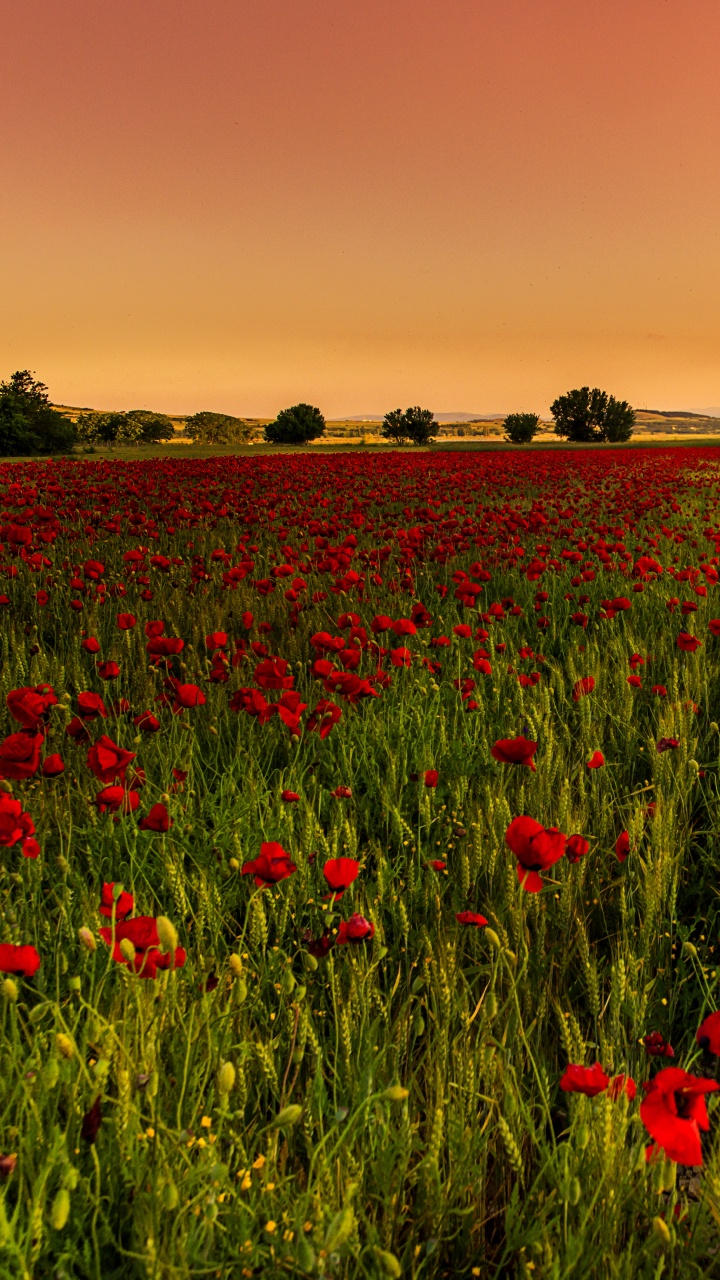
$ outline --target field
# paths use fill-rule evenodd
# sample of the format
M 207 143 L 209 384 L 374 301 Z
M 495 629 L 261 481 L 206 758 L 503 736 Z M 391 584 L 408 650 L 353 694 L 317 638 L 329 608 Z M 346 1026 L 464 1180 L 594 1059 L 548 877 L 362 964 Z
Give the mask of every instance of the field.
M 39 1280 L 182 1280 L 186 1277 L 453 1277 L 626 1280 L 720 1276 L 717 968 L 720 867 L 720 456 L 710 447 L 652 449 L 305 453 L 2 464 L 0 866 L 0 1276 Z

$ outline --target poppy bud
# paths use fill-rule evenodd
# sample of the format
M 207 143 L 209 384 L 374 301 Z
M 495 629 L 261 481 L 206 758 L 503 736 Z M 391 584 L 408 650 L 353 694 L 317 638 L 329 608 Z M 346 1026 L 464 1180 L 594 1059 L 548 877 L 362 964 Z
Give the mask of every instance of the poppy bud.
M 296 985 L 296 981 L 290 968 L 287 968 L 283 973 L 281 981 L 282 989 L 286 995 L 290 995 Z
M 350 1237 L 355 1225 L 355 1219 L 352 1207 L 348 1204 L 334 1216 L 329 1225 L 326 1235 L 324 1245 L 326 1253 L 333 1253 L 340 1249 Z
M 94 952 L 96 949 L 96 942 L 92 931 L 87 927 L 84 926 L 79 928 L 78 933 L 79 940 L 82 946 L 90 952 Z
M 128 964 L 133 965 L 135 960 L 135 947 L 129 938 L 125 938 L 120 941 L 119 946 L 120 951 L 124 959 Z
M 59 1076 L 59 1065 L 56 1057 L 51 1057 L 46 1063 L 42 1071 L 42 1079 L 47 1089 L 53 1089 L 57 1083 Z
M 669 1245 L 671 1242 L 671 1234 L 669 1229 L 663 1218 L 656 1216 L 652 1222 L 653 1231 L 660 1242 L 664 1245 Z
M 236 1071 L 233 1063 L 228 1061 L 222 1064 L 218 1073 L 218 1088 L 221 1095 L 226 1096 L 231 1092 L 234 1086 L 236 1077 Z
M 491 945 L 500 950 L 502 945 L 499 936 L 492 928 L 486 927 L 485 931 L 485 935 Z
M 63 1187 L 57 1193 L 52 1204 L 50 1215 L 51 1224 L 55 1230 L 60 1231 L 65 1227 L 69 1216 L 70 1208 L 70 1198 L 68 1190 Z
M 79 976 L 75 975 L 68 979 L 68 989 L 73 992 L 78 993 L 81 989 L 81 980 Z
M 232 953 L 229 959 L 229 964 L 232 974 L 236 977 L 240 977 L 243 972 L 243 965 L 241 957 L 236 953 Z
M 244 979 L 238 979 L 234 985 L 234 994 L 235 1002 L 239 1005 L 243 1004 L 247 997 L 247 985 Z
M 236 858 L 230 858 L 228 864 L 231 870 L 235 872 L 239 870 L 240 864 Z
M 575 1206 L 577 1205 L 581 1197 L 582 1189 L 579 1178 L 573 1177 L 570 1181 L 568 1192 L 568 1201 L 570 1205 Z
M 178 945 L 178 937 L 176 929 L 167 916 L 158 916 L 156 920 L 156 926 L 161 950 L 165 953 L 169 953 L 173 955 Z
M 697 959 L 698 954 L 697 949 L 694 944 L 688 941 L 685 941 L 682 948 L 683 952 L 695 959 Z
M 298 1045 L 293 1051 L 292 1056 L 292 1060 L 294 1065 L 298 1065 L 303 1062 L 304 1054 L 304 1047 Z
M 709 727 L 710 731 L 715 733 L 720 732 L 720 728 L 717 722 L 711 721 Z
M 298 1122 L 302 1113 L 302 1107 L 297 1104 L 291 1104 L 281 1109 L 281 1110 L 275 1118 L 271 1127 L 277 1127 L 281 1128 L 293 1126 Z
M 306 968 L 312 972 L 316 971 L 318 967 L 318 960 L 308 952 L 305 954 L 304 961 Z
M 12 1003 L 16 1003 L 18 996 L 18 986 L 12 978 L 6 978 L 3 983 L 3 994 L 8 1001 Z
M 386 1100 L 394 1102 L 401 1102 L 409 1096 L 410 1091 L 398 1084 L 386 1088 L 382 1096 Z
M 68 1036 L 63 1033 L 57 1033 L 55 1042 L 57 1050 L 63 1058 L 70 1059 L 74 1056 L 75 1048 L 73 1042 Z
M 161 1202 L 164 1209 L 173 1210 L 177 1208 L 179 1201 L 179 1194 L 176 1185 L 172 1182 L 167 1182 L 163 1187 L 161 1195 Z
M 575 1138 L 575 1146 L 580 1150 L 585 1150 L 588 1144 L 590 1135 L 588 1125 L 583 1123 L 578 1126 Z
M 413 1030 L 416 1037 L 419 1037 L 423 1035 L 425 1030 L 425 1022 L 420 1012 L 418 1012 L 415 1018 L 413 1026 Z
M 295 998 L 297 1002 L 301 1002 L 304 999 L 307 989 L 305 984 L 297 984 L 295 988 Z
M 145 1091 L 146 1095 L 150 1098 L 156 1097 L 158 1090 L 159 1080 L 158 1071 L 152 1071 L 147 1080 Z
M 375 1247 L 375 1254 L 383 1274 L 395 1280 L 402 1276 L 402 1267 L 396 1256 L 390 1252 Z

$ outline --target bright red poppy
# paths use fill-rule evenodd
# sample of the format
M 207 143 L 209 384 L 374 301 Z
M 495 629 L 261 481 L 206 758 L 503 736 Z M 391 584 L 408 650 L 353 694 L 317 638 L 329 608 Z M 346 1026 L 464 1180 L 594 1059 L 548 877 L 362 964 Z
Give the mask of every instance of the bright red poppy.
M 257 858 L 244 864 L 241 871 L 242 875 L 253 874 L 257 886 L 268 886 L 277 883 L 293 874 L 298 869 L 278 842 L 262 842 L 260 853 Z
M 132 813 L 137 809 L 140 799 L 139 792 L 132 790 L 127 790 L 123 785 L 108 785 L 96 794 L 94 802 L 100 813 L 108 812 L 115 815 Z
M 629 833 L 625 830 L 620 833 L 615 844 L 615 853 L 619 862 L 623 862 L 627 859 L 630 849 Z
M 595 688 L 595 679 L 591 676 L 587 676 L 576 681 L 573 687 L 573 699 L 576 703 L 583 697 L 593 692 Z
M 573 1064 L 567 1066 L 559 1083 L 561 1089 L 565 1092 L 578 1092 L 590 1097 L 594 1097 L 605 1091 L 609 1083 L 609 1078 L 599 1063 L 595 1063 L 592 1067 Z
M 348 887 L 354 882 L 358 875 L 360 867 L 359 862 L 351 858 L 341 857 L 328 860 L 323 867 L 323 875 L 331 891 L 326 897 L 334 896 L 337 900 L 341 898 Z
M 587 762 L 587 768 L 593 770 L 598 769 L 603 767 L 605 763 L 605 759 L 603 753 L 599 750 L 595 750 Z
M 585 838 L 578 834 L 574 834 L 566 840 L 565 849 L 565 854 L 571 865 L 576 863 L 589 852 L 589 843 Z
M 22 725 L 24 729 L 35 732 L 43 730 L 49 716 L 50 710 L 59 701 L 50 685 L 39 685 L 34 687 L 25 687 L 16 689 L 9 692 L 6 699 L 8 709 L 15 720 Z
M 646 1034 L 643 1038 L 643 1042 L 647 1055 L 653 1057 L 674 1057 L 674 1051 L 672 1047 L 662 1034 L 656 1031 Z
M 468 925 L 478 927 L 483 927 L 488 924 L 488 920 L 481 914 L 468 910 L 456 913 L 456 920 L 463 925 Z M 445 865 L 443 862 L 442 868 L 443 870 Z
M 21 731 L 10 735 L 0 744 L 0 778 L 19 781 L 33 777 L 40 765 L 40 752 L 45 736 L 41 733 L 36 734 L 29 731 Z
M 115 882 L 105 882 L 102 887 L 99 911 L 101 915 L 108 919 L 112 919 L 114 906 L 116 921 L 121 921 L 131 914 L 134 908 L 134 900 L 133 895 L 123 889 L 116 900 L 114 895 Z
M 33 977 L 41 965 L 41 960 L 36 948 L 30 945 L 18 945 L 3 943 L 0 947 L 0 972 L 17 976 L 29 978 Z
M 646 1095 L 640 1105 L 640 1116 L 651 1137 L 670 1160 L 688 1165 L 702 1165 L 702 1152 L 700 1132 L 710 1129 L 705 1094 L 718 1090 L 718 1081 L 696 1077 L 677 1067 L 669 1067 L 660 1071 L 649 1081 L 642 1085 Z
M 87 754 L 87 766 L 99 781 L 110 783 L 119 778 L 124 780 L 127 767 L 136 757 L 136 753 L 132 753 L 118 746 L 106 735 L 102 735 L 98 742 L 91 747 Z
M 678 648 L 684 652 L 694 653 L 702 646 L 702 642 L 696 637 L 687 632 L 681 631 L 678 635 L 676 643 Z
M 360 914 L 354 914 L 346 921 L 341 921 L 336 939 L 336 945 L 359 944 L 371 940 L 375 932 L 375 925 Z
M 166 833 L 173 824 L 173 820 L 169 815 L 166 806 L 159 802 L 152 805 L 147 815 L 139 820 L 138 825 L 140 830 L 158 833 Z
M 537 771 L 533 758 L 537 749 L 537 743 L 522 736 L 513 738 L 497 740 L 491 748 L 491 754 L 494 759 L 502 763 L 528 766 L 532 771 Z
M 707 1015 L 696 1032 L 696 1040 L 699 1046 L 717 1056 L 720 1055 L 720 1010 Z
M 620 1100 L 624 1093 L 631 1102 L 636 1097 L 637 1089 L 636 1084 L 633 1078 L 624 1074 L 618 1074 L 612 1078 L 608 1087 L 608 1096 L 614 1101 Z
M 542 824 L 528 816 L 523 815 L 515 818 L 510 824 L 505 835 L 505 841 L 518 862 L 518 880 L 526 891 L 537 892 L 542 889 L 543 883 L 539 872 L 547 870 L 561 858 L 565 851 L 566 836 L 556 828 L 544 828 Z
M 281 798 L 285 803 L 295 803 L 299 801 L 300 797 L 299 793 L 287 789 L 282 791 Z
M 161 951 L 156 917 L 139 916 L 132 919 L 121 921 L 115 925 L 113 946 L 113 929 L 109 927 L 100 927 L 99 933 L 103 941 L 109 946 L 113 947 L 112 956 L 115 961 L 134 971 L 140 977 L 146 979 L 155 979 L 158 970 L 184 967 L 187 954 L 184 948 L 178 946 L 173 953 Z M 127 958 L 121 945 L 123 942 L 131 944 L 135 952 L 133 960 Z

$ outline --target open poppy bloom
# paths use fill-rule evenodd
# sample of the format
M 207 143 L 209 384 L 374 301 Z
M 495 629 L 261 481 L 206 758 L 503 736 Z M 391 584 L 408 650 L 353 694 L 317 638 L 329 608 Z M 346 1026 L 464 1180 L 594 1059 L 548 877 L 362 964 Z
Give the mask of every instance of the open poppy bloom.
M 166 833 L 173 824 L 173 820 L 169 815 L 166 806 L 159 802 L 152 805 L 147 815 L 138 821 L 138 826 L 140 830 L 161 833 Z
M 30 813 L 23 811 L 21 802 L 15 799 L 3 790 L 0 794 L 0 846 L 11 847 L 21 840 L 23 855 L 29 857 L 36 857 L 39 852 L 39 847 L 34 839 L 35 829 Z
M 108 785 L 98 792 L 94 802 L 100 813 L 109 812 L 114 815 L 127 814 L 135 811 L 139 805 L 140 797 L 138 791 L 126 789 L 124 785 Z
M 116 618 L 116 624 L 119 630 L 130 630 L 135 627 L 137 619 L 132 613 L 119 613 Z
M 310 955 L 316 958 L 324 958 L 335 944 L 335 941 L 329 931 L 325 931 L 319 939 L 314 939 L 308 934 L 303 938 L 307 943 L 307 949 Z
M 19 781 L 32 777 L 37 771 L 40 764 L 40 752 L 44 737 L 43 733 L 33 733 L 29 731 L 22 731 L 9 735 L 0 745 L 0 778 Z
M 34 687 L 25 687 L 16 689 L 9 692 L 6 699 L 8 709 L 15 720 L 26 729 L 34 732 L 43 730 L 49 715 L 51 707 L 57 704 L 58 700 L 50 685 L 39 685 Z
M 631 1102 L 635 1097 L 637 1092 L 637 1088 L 633 1078 L 621 1073 L 611 1079 L 608 1089 L 608 1095 L 613 1101 L 617 1101 L 625 1094 Z
M 649 1081 L 642 1084 L 646 1095 L 640 1105 L 640 1117 L 653 1140 L 664 1151 L 667 1158 L 679 1163 L 698 1166 L 702 1164 L 702 1154 L 700 1130 L 707 1131 L 709 1127 L 705 1095 L 720 1088 L 716 1081 L 694 1076 L 677 1067 L 669 1067 L 660 1071 Z
M 255 878 L 256 886 L 267 886 L 277 883 L 293 874 L 298 869 L 278 842 L 262 842 L 260 853 L 257 858 L 244 864 L 241 871 L 243 875 L 252 874 Z
M 460 923 L 466 925 L 471 925 L 477 927 L 483 927 L 488 924 L 488 920 L 481 914 L 467 910 L 456 914 L 456 920 Z
M 78 704 L 78 714 L 82 721 L 90 721 L 98 717 L 107 718 L 107 712 L 102 699 L 99 695 L 89 692 L 81 692 L 78 696 L 77 700 Z
M 597 749 L 587 762 L 587 768 L 592 769 L 597 769 L 603 767 L 605 763 L 605 759 L 603 753 Z
M 425 771 L 423 780 L 426 788 L 433 789 L 437 787 L 439 776 L 438 770 L 433 769 Z
M 599 1063 L 595 1063 L 591 1068 L 573 1064 L 568 1065 L 560 1080 L 560 1088 L 565 1092 L 578 1092 L 590 1097 L 596 1096 L 607 1088 L 610 1081 Z
M 324 896 L 340 899 L 346 890 L 355 880 L 359 872 L 360 863 L 353 859 L 345 857 L 340 857 L 327 861 L 323 868 L 323 874 L 332 892 Z
M 583 697 L 594 691 L 595 685 L 595 679 L 591 676 L 587 676 L 582 678 L 575 682 L 573 689 L 573 699 L 576 703 Z
M 105 882 L 102 887 L 99 911 L 101 915 L 108 919 L 112 919 L 114 906 L 116 921 L 121 921 L 131 914 L 134 908 L 134 899 L 132 894 L 122 890 L 117 898 L 115 898 L 115 882 Z
M 351 787 L 344 785 L 338 785 L 331 793 L 332 796 L 336 798 L 352 798 L 352 791 Z
M 673 750 L 679 747 L 679 740 L 675 738 L 670 737 L 668 738 L 662 738 L 657 742 L 656 747 L 657 753 L 661 754 L 669 750 Z
M 627 831 L 622 831 L 618 837 L 615 844 L 615 853 L 618 861 L 622 862 L 627 859 L 630 849 L 629 835 Z
M 720 1012 L 713 1012 L 706 1017 L 701 1024 L 696 1034 L 696 1041 L 701 1048 L 716 1055 L 720 1055 Z
M 578 862 L 580 858 L 586 856 L 589 850 L 589 843 L 585 838 L 578 834 L 574 834 L 566 840 L 565 849 L 565 855 L 570 863 L 574 864 Z
M 658 1030 L 647 1034 L 643 1039 L 644 1046 L 647 1054 L 652 1057 L 662 1056 L 663 1057 L 674 1057 L 674 1051 L 672 1047 Z
M 93 774 L 99 781 L 110 783 L 117 778 L 124 779 L 127 767 L 136 757 L 136 753 L 128 752 L 117 745 L 106 735 L 102 735 L 98 742 L 91 747 L 87 754 L 87 764 Z
M 491 749 L 491 754 L 494 759 L 502 763 L 528 766 L 532 771 L 537 771 L 533 758 L 537 749 L 537 743 L 529 740 L 522 736 L 511 739 L 501 739 L 496 741 Z
M 110 927 L 101 927 L 99 933 L 103 941 L 109 946 L 113 947 L 112 956 L 115 961 L 132 970 L 143 979 L 155 979 L 158 970 L 183 967 L 186 961 L 187 954 L 184 948 L 178 947 L 172 952 L 161 951 L 156 917 L 139 916 L 132 919 L 116 923 L 114 930 Z M 135 953 L 131 960 L 128 954 L 129 948 L 120 944 L 130 943 Z
M 371 939 L 375 932 L 375 925 L 360 914 L 353 914 L 348 921 L 341 921 L 336 940 L 337 945 L 354 944 L 360 944 Z
M 59 753 L 53 753 L 45 757 L 42 767 L 42 773 L 44 777 L 51 778 L 61 775 L 65 770 L 65 765 L 63 760 Z
M 543 882 L 538 872 L 548 869 L 562 857 L 565 851 L 566 836 L 555 827 L 546 829 L 540 823 L 528 816 L 518 816 L 510 824 L 505 835 L 506 843 L 518 861 L 518 880 L 526 891 L 537 892 L 543 888 Z
M 438 859 L 427 861 L 425 865 L 439 873 L 446 870 L 447 864 L 444 860 Z
M 41 959 L 35 947 L 28 945 L 18 945 L 3 943 L 0 947 L 0 972 L 28 978 L 33 977 L 41 965 Z
M 681 631 L 678 635 L 676 643 L 678 648 L 684 652 L 694 653 L 702 646 L 702 642 L 696 637 L 685 631 Z
M 285 789 L 281 794 L 281 799 L 286 803 L 294 803 L 300 801 L 300 795 L 294 791 Z

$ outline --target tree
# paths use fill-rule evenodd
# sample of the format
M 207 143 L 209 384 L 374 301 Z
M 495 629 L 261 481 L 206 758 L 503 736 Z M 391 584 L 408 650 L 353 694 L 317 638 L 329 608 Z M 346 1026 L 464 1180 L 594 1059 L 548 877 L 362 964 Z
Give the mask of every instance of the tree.
M 0 454 L 7 456 L 35 454 L 53 454 L 71 451 L 77 437 L 74 424 L 51 406 L 46 386 L 35 379 L 29 370 L 15 371 L 8 382 L 0 382 Z
M 634 411 L 627 401 L 619 401 L 598 388 L 590 389 L 586 386 L 571 391 L 555 400 L 551 407 L 551 412 L 555 421 L 555 433 L 573 442 L 605 442 L 620 443 L 629 439 L 632 435 L 635 419 Z
M 394 410 L 385 415 L 381 429 L 381 434 L 384 438 L 392 440 L 396 443 L 401 444 L 408 440 L 418 445 L 424 445 L 430 442 L 437 434 L 437 425 L 432 411 L 416 406 L 407 408 L 403 413 L 400 409 Z
M 300 403 L 279 413 L 276 420 L 265 427 L 265 441 L 276 444 L 301 444 L 306 443 L 323 435 L 325 430 L 325 420 L 320 410 L 306 403 Z
M 503 425 L 506 440 L 515 444 L 530 443 L 537 432 L 539 424 L 539 415 L 530 413 L 512 413 L 505 418 Z
M 248 423 L 237 417 L 211 411 L 200 411 L 186 420 L 185 432 L 195 443 L 204 445 L 227 444 L 248 444 L 252 437 L 252 430 Z
M 140 410 L 132 410 L 125 415 L 128 424 L 136 424 L 140 431 L 139 442 L 149 444 L 158 443 L 175 438 L 175 432 L 172 421 L 167 415 L 152 411 Z

